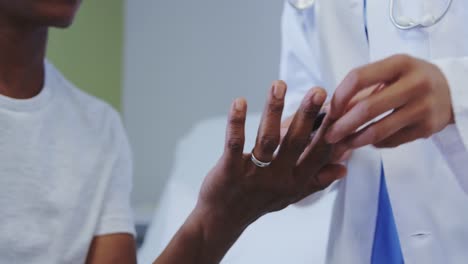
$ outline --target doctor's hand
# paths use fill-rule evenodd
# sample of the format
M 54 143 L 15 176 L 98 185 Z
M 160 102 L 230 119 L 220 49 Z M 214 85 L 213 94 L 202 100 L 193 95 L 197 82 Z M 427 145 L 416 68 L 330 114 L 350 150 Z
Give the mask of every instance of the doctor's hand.
M 329 143 L 339 143 L 340 149 L 352 149 L 371 144 L 377 147 L 384 148 L 394 147 L 421 138 L 427 138 L 454 122 L 454 117 L 448 83 L 440 69 L 429 62 L 405 55 L 397 55 L 360 67 L 350 72 L 336 90 L 332 100 L 329 115 L 333 122 L 325 137 Z M 390 113 L 378 121 L 370 122 L 385 113 Z
M 218 263 L 247 226 L 265 214 L 283 209 L 289 205 L 297 202 L 311 194 L 322 190 L 345 175 L 346 170 L 342 165 L 329 164 L 331 147 L 318 137 L 310 141 L 314 121 L 326 97 L 326 92 L 322 89 L 313 89 L 307 93 L 289 128 L 287 135 L 280 142 L 280 128 L 286 85 L 280 81 L 275 83 L 269 93 L 267 103 L 261 121 L 253 154 L 260 163 L 252 161 L 252 154 L 244 152 L 244 129 L 247 110 L 245 99 L 237 99 L 233 104 L 229 114 L 224 151 L 219 161 L 206 177 L 201 189 L 196 207 L 169 246 L 156 263 Z M 177 261 L 171 262 L 173 256 L 177 256 Z M 279 147 L 276 155 L 274 151 Z

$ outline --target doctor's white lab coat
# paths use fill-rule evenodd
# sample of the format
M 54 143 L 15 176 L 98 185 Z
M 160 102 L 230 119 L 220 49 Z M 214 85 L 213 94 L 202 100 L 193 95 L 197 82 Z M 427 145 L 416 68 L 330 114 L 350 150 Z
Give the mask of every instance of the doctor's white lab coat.
M 348 176 L 333 187 L 338 188 L 338 197 L 335 203 L 327 256 L 328 263 L 345 264 L 370 263 L 377 208 L 381 161 L 383 161 L 389 193 L 395 217 L 405 263 L 468 263 L 468 39 L 468 0 L 454 0 L 448 14 L 437 24 L 428 28 L 401 31 L 391 23 L 389 16 L 389 0 L 367 0 L 367 19 L 364 13 L 364 0 L 317 0 L 314 7 L 304 11 L 297 11 L 286 3 L 283 18 L 283 29 L 281 78 L 288 83 L 287 112 L 293 113 L 307 90 L 314 86 L 322 86 L 331 94 L 348 72 L 355 67 L 399 53 L 404 53 L 430 61 L 440 67 L 449 82 L 456 123 L 427 139 L 417 141 L 392 149 L 379 150 L 369 147 L 355 151 L 348 163 Z M 397 1 L 396 16 L 402 15 L 417 19 L 429 14 L 439 15 L 443 11 L 446 0 L 421 0 Z M 368 41 L 365 30 L 366 18 L 368 27 Z

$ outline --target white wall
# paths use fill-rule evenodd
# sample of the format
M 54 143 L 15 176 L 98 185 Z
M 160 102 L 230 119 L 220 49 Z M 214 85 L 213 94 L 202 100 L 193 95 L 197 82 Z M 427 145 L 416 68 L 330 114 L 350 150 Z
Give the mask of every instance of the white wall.
M 158 198 L 173 164 L 174 147 L 178 141 L 196 123 L 203 119 L 226 114 L 233 98 L 240 96 L 246 97 L 249 102 L 249 111 L 261 111 L 268 86 L 277 78 L 280 46 L 280 19 L 283 0 L 231 0 L 227 1 L 211 0 L 132 0 L 126 2 L 126 29 L 125 66 L 123 105 L 125 121 L 134 152 L 135 168 L 135 179 L 133 201 L 139 220 L 145 218 L 157 204 Z

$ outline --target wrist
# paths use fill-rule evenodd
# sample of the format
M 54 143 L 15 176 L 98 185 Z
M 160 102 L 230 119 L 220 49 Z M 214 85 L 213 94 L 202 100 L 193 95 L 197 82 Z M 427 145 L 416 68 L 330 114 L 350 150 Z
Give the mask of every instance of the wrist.
M 191 257 L 195 263 L 219 263 L 229 249 L 239 237 L 245 229 L 246 226 L 237 221 L 233 221 L 229 220 L 229 215 L 221 214 L 213 210 L 209 210 L 205 207 L 198 204 L 196 206 L 180 230 L 181 236 L 187 239 L 193 247 Z
M 199 202 L 190 215 L 187 221 L 188 226 L 192 228 L 197 229 L 202 233 L 205 242 L 230 239 L 234 238 L 235 240 L 243 232 L 250 222 L 250 221 L 244 219 L 238 214 L 231 213 L 228 208 L 213 208 L 204 204 L 204 203 Z

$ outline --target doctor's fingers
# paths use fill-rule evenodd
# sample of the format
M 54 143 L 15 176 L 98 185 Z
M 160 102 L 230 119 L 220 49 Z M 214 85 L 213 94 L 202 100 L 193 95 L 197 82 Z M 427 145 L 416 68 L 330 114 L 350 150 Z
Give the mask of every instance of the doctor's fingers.
M 344 79 L 337 88 L 333 96 L 331 103 L 331 109 L 329 114 L 332 119 L 336 119 L 341 116 L 349 102 L 360 90 L 365 89 L 373 85 L 390 83 L 396 80 L 412 66 L 414 58 L 406 55 L 395 55 L 390 57 L 352 70 Z
M 242 160 L 243 155 L 243 151 L 245 139 L 245 124 L 247 108 L 247 104 L 246 100 L 242 98 L 237 98 L 233 103 L 231 107 L 230 112 L 228 116 L 228 122 L 226 130 L 225 143 L 224 152 L 223 157 L 228 164 L 236 166 L 235 165 Z
M 384 87 L 385 89 L 385 84 L 378 84 L 365 89 L 359 92 L 354 96 L 352 98 L 344 110 L 344 112 L 347 112 L 360 102 L 365 99 L 374 94 L 381 91 Z
M 285 83 L 281 81 L 276 81 L 272 86 L 269 93 L 260 124 L 254 149 L 253 150 L 254 157 L 263 162 L 269 162 L 273 159 L 273 155 L 280 142 L 280 134 L 281 118 L 284 105 L 284 99 L 287 87 Z
M 310 142 L 310 135 L 313 129 L 314 122 L 317 117 L 326 98 L 326 93 L 324 89 L 320 88 L 312 88 L 305 96 L 298 111 L 296 113 L 286 134 L 281 143 L 276 160 L 284 165 L 291 166 L 295 166 L 299 158 Z
M 374 144 L 375 147 L 380 148 L 393 148 L 403 144 L 411 142 L 420 138 L 427 138 L 430 136 L 426 134 L 422 135 L 426 129 L 426 125 L 424 123 L 420 123 L 415 125 L 406 127 L 402 129 L 393 135 L 378 143 Z
M 351 149 L 358 148 L 367 145 L 376 144 L 400 132 L 403 128 L 415 125 L 425 119 L 425 105 L 417 102 L 414 102 L 394 111 L 380 120 L 373 123 L 364 128 L 343 140 L 344 144 Z M 419 137 L 423 137 L 422 133 Z
M 352 134 L 360 127 L 373 120 L 379 116 L 389 111 L 403 106 L 414 97 L 418 95 L 418 91 L 410 88 L 413 87 L 414 78 L 405 77 L 382 90 L 382 91 L 369 95 L 367 98 L 363 99 L 345 113 L 339 118 L 332 125 L 327 132 L 326 138 L 329 143 L 335 143 Z

